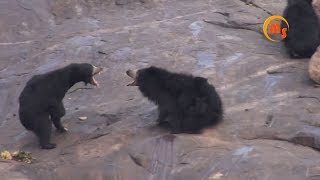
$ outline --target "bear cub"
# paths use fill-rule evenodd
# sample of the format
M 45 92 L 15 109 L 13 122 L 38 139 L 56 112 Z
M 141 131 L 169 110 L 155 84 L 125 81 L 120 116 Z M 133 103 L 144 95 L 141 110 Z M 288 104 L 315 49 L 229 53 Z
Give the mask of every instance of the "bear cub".
M 289 27 L 287 37 L 283 41 L 287 51 L 291 58 L 308 58 L 312 56 L 316 50 L 320 43 L 320 27 L 319 20 L 312 5 L 312 0 L 288 0 L 287 5 L 283 13 L 283 17 L 288 21 Z M 286 23 L 282 22 L 281 25 L 282 28 L 286 27 Z
M 103 69 L 87 63 L 76 64 L 78 63 L 73 63 L 65 67 L 43 74 L 33 76 L 26 84 L 19 97 L 19 117 L 22 124 L 26 129 L 34 132 L 39 139 L 40 145 L 42 149 L 52 149 L 56 147 L 56 144 L 50 142 L 50 138 L 52 123 L 53 123 L 57 130 L 61 132 L 66 132 L 67 130 L 61 123 L 60 119 L 66 114 L 63 103 L 63 99 L 67 91 L 75 84 L 79 82 L 83 82 L 87 85 L 88 83 L 97 86 L 98 84 L 94 77 L 96 75 L 100 73 Z
M 171 131 L 171 133 L 200 133 L 203 128 L 215 125 L 221 121 L 223 117 L 223 107 L 221 99 L 213 86 L 208 83 L 207 79 L 200 77 L 193 77 L 195 76 L 179 73 L 173 73 L 161 68 L 152 66 L 137 71 L 129 70 L 126 72 L 134 81 L 127 86 L 138 86 L 143 95 L 153 102 L 158 105 L 159 115 L 157 122 L 161 125 L 167 125 Z

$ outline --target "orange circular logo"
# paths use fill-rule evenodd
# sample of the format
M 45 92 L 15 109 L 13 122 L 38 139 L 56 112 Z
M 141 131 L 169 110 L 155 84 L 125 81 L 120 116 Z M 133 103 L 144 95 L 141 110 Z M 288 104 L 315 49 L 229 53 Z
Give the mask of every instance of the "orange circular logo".
M 289 24 L 287 20 L 283 17 L 278 15 L 273 15 L 275 16 L 270 16 L 270 17 L 266 19 L 263 25 L 263 33 L 265 37 L 269 40 L 273 42 L 279 42 L 287 37 L 287 31 L 289 31 Z M 274 21 L 282 21 L 286 23 L 287 27 L 288 28 L 282 28 L 281 30 L 281 24 L 279 23 L 271 23 Z M 277 34 L 281 35 L 281 40 L 272 39 L 270 36 L 270 35 L 274 35 Z M 269 26 L 269 30 L 268 28 Z

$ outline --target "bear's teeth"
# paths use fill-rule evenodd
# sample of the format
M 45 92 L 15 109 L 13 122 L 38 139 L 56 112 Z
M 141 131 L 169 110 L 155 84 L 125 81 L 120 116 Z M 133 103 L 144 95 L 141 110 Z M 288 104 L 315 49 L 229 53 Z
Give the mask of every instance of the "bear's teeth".
M 98 86 L 98 82 L 96 81 L 94 77 L 92 77 L 91 80 L 90 84 L 97 86 Z

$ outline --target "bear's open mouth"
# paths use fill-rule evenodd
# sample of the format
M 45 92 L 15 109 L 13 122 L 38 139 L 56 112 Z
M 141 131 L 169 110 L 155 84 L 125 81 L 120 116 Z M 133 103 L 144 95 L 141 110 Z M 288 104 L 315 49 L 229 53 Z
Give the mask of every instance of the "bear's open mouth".
M 91 78 L 89 83 L 93 85 L 98 87 L 99 85 L 95 78 L 93 77 L 96 75 L 100 74 L 103 70 L 103 68 L 99 67 L 97 67 L 93 66 L 93 70 Z
M 137 86 L 136 80 L 137 76 L 137 71 L 134 71 L 129 69 L 129 70 L 126 71 L 126 73 L 129 77 L 133 78 L 133 82 L 130 83 L 126 86 Z

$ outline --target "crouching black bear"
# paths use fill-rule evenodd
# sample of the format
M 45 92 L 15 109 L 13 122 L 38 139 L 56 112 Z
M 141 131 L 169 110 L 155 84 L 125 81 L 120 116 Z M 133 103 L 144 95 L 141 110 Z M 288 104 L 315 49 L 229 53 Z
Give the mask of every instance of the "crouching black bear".
M 308 58 L 312 56 L 316 50 L 320 43 L 320 27 L 319 20 L 313 8 L 312 4 L 312 0 L 288 0 L 287 5 L 283 13 L 283 17 L 287 20 L 289 24 L 289 28 L 287 36 L 283 41 L 286 48 L 291 58 Z M 287 26 L 283 21 L 280 27 L 284 28 Z
M 56 144 L 50 143 L 50 138 L 52 123 L 53 123 L 57 130 L 61 132 L 66 132 L 67 129 L 61 124 L 60 118 L 65 115 L 65 109 L 62 101 L 67 91 L 75 84 L 79 82 L 83 82 L 87 85 L 88 83 L 93 85 L 98 86 L 97 82 L 94 78 L 94 76 L 100 73 L 103 69 L 86 63 L 79 64 L 73 63 L 63 68 L 49 72 L 48 73 L 34 76 L 28 81 L 19 98 L 19 117 L 22 124 L 25 128 L 34 132 L 39 139 L 41 148 L 46 149 L 51 149 L 56 147 Z
M 128 70 L 126 74 L 135 80 L 127 86 L 138 86 L 143 95 L 155 103 L 158 107 L 159 113 L 158 124 L 168 124 L 172 133 L 200 133 L 203 128 L 215 125 L 223 119 L 223 106 L 220 98 L 214 87 L 207 82 L 207 79 L 200 77 L 195 77 L 191 75 L 168 72 L 167 70 L 160 68 L 151 66 L 151 67 L 138 70 L 139 71 Z

